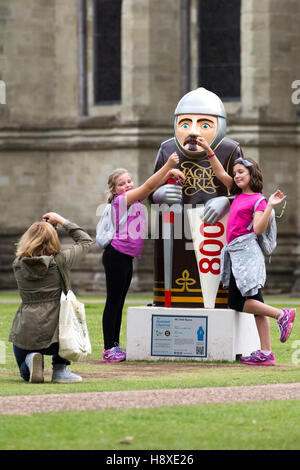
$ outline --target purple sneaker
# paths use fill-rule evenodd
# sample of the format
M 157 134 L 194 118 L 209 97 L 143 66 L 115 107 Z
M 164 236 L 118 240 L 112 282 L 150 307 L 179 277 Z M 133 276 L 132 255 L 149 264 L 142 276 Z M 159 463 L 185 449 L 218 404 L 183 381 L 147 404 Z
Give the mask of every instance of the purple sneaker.
M 270 354 L 266 355 L 260 350 L 258 350 L 254 352 L 249 356 L 242 356 L 240 359 L 241 362 L 245 364 L 253 365 L 270 366 L 275 366 L 276 364 L 274 354 L 272 351 Z
M 293 326 L 296 310 L 294 309 L 283 309 L 283 313 L 284 313 L 283 317 L 277 322 L 279 331 L 281 332 L 280 340 L 281 342 L 285 342 L 288 338 L 291 332 Z
M 126 360 L 126 354 L 120 347 L 116 346 L 110 349 L 106 350 L 103 351 L 102 363 L 103 362 L 120 362 Z

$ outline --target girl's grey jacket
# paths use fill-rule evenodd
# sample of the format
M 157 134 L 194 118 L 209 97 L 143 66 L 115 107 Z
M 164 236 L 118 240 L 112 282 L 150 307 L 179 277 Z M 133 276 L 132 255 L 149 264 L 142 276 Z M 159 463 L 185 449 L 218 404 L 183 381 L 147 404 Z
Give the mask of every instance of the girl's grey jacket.
M 251 296 L 257 294 L 258 290 L 264 286 L 266 279 L 266 272 L 264 255 L 258 243 L 256 234 L 253 231 L 252 233 L 238 237 L 235 239 L 222 249 L 221 256 L 221 273 L 220 280 L 225 288 L 229 286 L 230 275 L 231 269 L 237 285 L 243 297 Z
M 62 288 L 62 281 L 56 263 L 55 258 L 52 254 L 51 256 L 45 256 L 16 258 L 13 263 L 13 268 L 22 302 L 13 320 L 9 338 L 11 342 L 20 348 L 27 350 L 36 350 L 48 348 L 52 343 L 58 342 L 58 327 L 59 321 L 60 299 Z M 75 243 L 70 249 L 61 250 L 66 262 L 66 267 L 69 271 L 81 260 L 88 251 L 94 242 L 90 236 L 76 224 L 66 221 L 64 227 L 73 239 Z

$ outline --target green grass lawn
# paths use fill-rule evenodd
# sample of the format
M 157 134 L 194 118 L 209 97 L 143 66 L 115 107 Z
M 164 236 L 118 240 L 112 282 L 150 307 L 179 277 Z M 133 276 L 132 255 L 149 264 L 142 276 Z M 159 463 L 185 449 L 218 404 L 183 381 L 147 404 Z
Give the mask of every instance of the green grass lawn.
M 300 408 L 298 400 L 258 403 L 238 404 L 217 404 L 163 407 L 154 409 L 145 409 L 80 411 L 40 414 L 25 416 L 0 416 L 1 431 L 0 440 L 0 449 L 65 450 L 153 450 L 238 450 L 266 450 L 277 449 L 292 450 L 299 449 L 300 437 Z
M 1 434 L 0 439 L 0 449 L 97 449 L 101 450 L 124 449 L 158 449 L 300 449 L 299 419 L 300 415 L 300 402 L 296 400 L 259 403 L 197 405 L 164 407 L 152 409 L 105 410 L 32 414 L 27 416 L 0 415 Z M 0 364 L 0 396 L 38 394 L 171 388 L 190 388 L 299 382 L 300 378 L 300 357 L 300 347 L 296 343 L 300 338 L 300 323 L 296 320 L 292 334 L 287 343 L 280 343 L 275 321 L 271 322 L 272 343 L 277 362 L 281 367 L 259 368 L 242 366 L 220 367 L 210 368 L 200 367 L 157 375 L 135 374 L 133 366 L 128 374 L 127 364 L 102 364 L 99 359 L 103 349 L 101 318 L 104 306 L 100 298 L 98 303 L 86 304 L 87 319 L 93 350 L 88 362 L 72 364 L 71 369 L 84 375 L 84 382 L 77 384 L 51 384 L 51 359 L 47 357 L 45 363 L 45 384 L 27 384 L 19 376 L 11 345 L 7 340 L 12 319 L 18 304 L 0 303 L 0 341 L 5 347 L 5 355 Z M 124 314 L 121 335 L 121 344 L 126 345 L 126 311 Z M 281 307 L 291 305 L 291 299 L 281 299 Z M 137 296 L 128 297 L 126 307 Z

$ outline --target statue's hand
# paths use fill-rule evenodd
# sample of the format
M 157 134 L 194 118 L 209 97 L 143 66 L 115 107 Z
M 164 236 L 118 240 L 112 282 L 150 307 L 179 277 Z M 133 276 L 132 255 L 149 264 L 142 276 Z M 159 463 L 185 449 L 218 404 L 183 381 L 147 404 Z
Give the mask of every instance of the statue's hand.
M 159 204 L 166 204 L 170 205 L 177 204 L 181 204 L 182 202 L 182 187 L 179 185 L 171 184 L 167 184 L 158 188 L 153 194 L 152 198 L 154 203 Z
M 206 203 L 204 209 L 204 215 L 203 219 L 205 223 L 210 224 L 214 224 L 218 222 L 229 210 L 230 206 L 230 202 L 228 198 L 224 196 L 219 196 L 221 197 L 217 197 L 213 198 Z

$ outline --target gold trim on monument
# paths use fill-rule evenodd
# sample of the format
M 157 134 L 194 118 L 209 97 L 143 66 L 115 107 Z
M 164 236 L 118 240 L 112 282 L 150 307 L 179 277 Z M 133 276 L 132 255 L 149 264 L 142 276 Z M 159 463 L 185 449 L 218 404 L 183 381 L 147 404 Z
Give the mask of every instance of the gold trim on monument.
M 159 293 L 159 292 L 163 292 L 166 290 L 163 288 L 153 288 L 153 291 Z M 228 290 L 220 289 L 216 292 L 218 292 L 218 294 L 228 294 Z M 179 292 L 179 293 L 183 292 L 182 290 L 174 288 L 173 289 L 172 287 L 171 292 L 175 293 Z M 189 293 L 198 292 L 202 292 L 202 290 L 200 289 L 194 289 L 196 290 L 191 289 L 190 288 Z
M 192 285 L 196 284 L 196 280 L 190 276 L 188 269 L 185 269 L 182 273 L 181 277 L 177 278 L 174 282 L 179 286 L 183 286 L 179 288 L 172 288 L 171 291 L 174 292 L 185 292 L 183 291 L 190 292 L 202 292 L 202 290 L 200 289 L 190 289 L 188 285 Z M 154 284 L 159 284 L 164 285 L 164 281 L 154 281 Z M 154 290 L 164 290 L 164 288 L 154 287 Z
M 202 292 L 202 289 L 190 289 L 189 285 L 190 286 L 196 284 L 196 280 L 194 278 L 190 277 L 190 273 L 188 269 L 185 269 L 182 273 L 180 278 L 176 279 L 175 282 L 178 286 L 182 286 L 181 288 L 175 289 L 174 288 L 174 292 L 185 292 L 183 291 L 192 292 Z
M 203 305 L 203 298 L 201 297 L 186 297 L 174 296 L 176 297 L 172 297 L 172 303 L 191 303 L 193 302 L 198 303 L 202 303 Z M 228 304 L 228 299 L 226 298 L 217 297 L 215 301 L 215 304 Z M 165 297 L 163 296 L 154 296 L 153 299 L 154 301 L 163 302 L 165 301 Z
M 179 286 L 183 286 L 179 288 L 172 288 L 171 291 L 174 292 L 202 292 L 202 289 L 192 289 L 188 286 L 196 284 L 197 281 L 194 278 L 190 277 L 190 274 L 187 268 L 182 273 L 182 277 L 176 278 L 175 283 Z M 165 288 L 154 287 L 155 292 L 156 291 L 163 291 L 164 289 Z M 163 281 L 154 281 L 155 282 L 153 283 L 165 285 Z
M 202 289 L 195 288 L 195 289 L 188 287 L 197 283 L 197 282 L 194 278 L 190 277 L 190 273 L 188 269 L 185 269 L 182 273 L 181 277 L 177 278 L 174 282 L 179 286 L 183 286 L 179 288 L 173 288 L 172 287 L 171 292 L 190 292 L 195 293 L 197 292 L 202 293 Z M 154 291 L 164 291 L 164 287 L 155 287 L 154 285 Z M 229 292 L 226 290 L 220 289 L 219 288 L 218 293 L 225 293 Z M 154 281 L 154 283 L 164 285 L 164 281 Z

